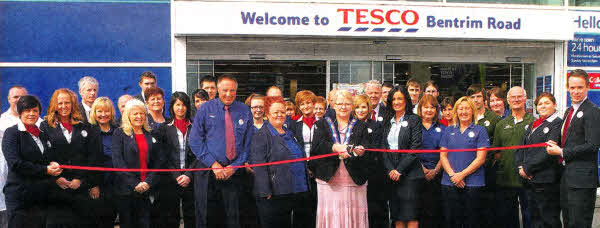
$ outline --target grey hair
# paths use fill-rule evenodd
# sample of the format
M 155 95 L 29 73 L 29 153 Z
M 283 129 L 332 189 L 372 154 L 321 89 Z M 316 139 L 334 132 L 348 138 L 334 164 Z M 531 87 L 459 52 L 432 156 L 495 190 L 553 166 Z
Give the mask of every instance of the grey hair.
M 89 84 L 97 86 L 100 84 L 98 82 L 94 77 L 90 76 L 84 76 L 78 81 L 78 85 L 79 89 L 81 89 L 87 84 Z
M 379 81 L 375 80 L 371 80 L 369 81 L 365 84 L 365 88 L 372 87 L 376 87 L 380 89 L 382 88 L 382 84 Z

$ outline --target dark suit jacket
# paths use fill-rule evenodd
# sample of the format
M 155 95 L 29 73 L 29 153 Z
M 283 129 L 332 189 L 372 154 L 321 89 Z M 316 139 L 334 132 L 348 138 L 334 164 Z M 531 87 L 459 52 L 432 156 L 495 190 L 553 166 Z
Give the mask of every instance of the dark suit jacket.
M 140 93 L 136 95 L 135 94 L 134 98 L 139 100 L 145 103 L 145 101 L 141 93 Z
M 296 140 L 303 152 L 304 152 L 305 148 L 305 142 L 303 136 L 303 129 L 304 123 L 302 120 L 302 116 L 301 118 L 297 120 L 292 122 L 288 128 L 293 134 Z
M 386 169 L 386 174 L 393 170 L 396 170 L 405 177 L 412 179 L 424 178 L 424 173 L 420 161 L 414 153 L 383 153 L 383 157 L 384 165 Z M 405 114 L 404 121 L 408 121 L 408 126 L 401 129 L 398 135 L 398 149 L 420 149 L 422 146 L 422 124 L 421 120 L 417 115 L 411 114 Z M 383 144 L 386 149 L 390 149 L 387 139 L 387 137 L 391 129 L 391 124 L 385 122 L 382 136 Z
M 321 119 L 315 123 L 315 130 L 311 147 L 311 156 L 326 154 L 332 153 L 332 147 L 334 144 L 331 131 L 326 119 Z M 372 164 L 372 159 L 369 155 L 369 153 L 366 153 L 362 156 L 353 157 L 343 160 L 348 172 L 355 184 L 362 185 L 367 181 Z M 336 156 L 329 157 L 310 161 L 308 166 L 316 178 L 320 179 L 324 181 L 329 181 L 339 167 L 339 158 Z M 369 136 L 366 123 L 358 120 L 351 132 L 349 144 L 356 146 L 361 145 L 366 148 L 370 148 Z M 333 119 L 335 128 L 337 128 L 337 120 Z
M 367 131 L 369 136 L 370 148 L 383 148 L 382 144 L 384 139 L 383 136 L 383 126 L 382 121 L 374 121 L 368 118 L 366 122 L 367 126 Z M 373 170 L 371 173 L 371 178 L 380 178 L 385 177 L 385 170 L 383 162 L 383 152 L 377 152 L 369 151 L 370 156 L 373 160 L 373 167 L 372 165 Z
M 83 118 L 83 122 L 85 123 L 89 123 L 88 119 L 88 115 L 87 117 L 86 112 L 82 103 L 79 103 L 79 110 Z
M 54 128 L 49 125 L 47 121 L 43 121 L 40 126 L 40 130 L 44 131 L 48 136 L 52 149 L 56 153 L 55 161 L 62 165 L 88 166 L 89 160 L 89 155 L 98 153 L 98 147 L 92 145 L 93 140 L 89 139 L 94 136 L 88 124 L 82 122 L 73 125 L 71 143 L 68 142 L 65 137 L 59 124 L 55 125 Z M 90 186 L 88 175 L 90 173 L 82 170 L 74 170 L 64 169 L 60 176 L 55 177 L 57 178 L 64 177 L 69 181 L 73 179 L 79 179 L 83 183 L 81 187 L 86 188 Z
M 134 136 L 127 136 L 121 128 L 114 130 L 113 137 L 112 155 L 113 161 L 113 166 L 116 168 L 140 168 L 138 147 Z M 116 176 L 115 193 L 119 195 L 129 195 L 133 193 L 135 188 L 140 181 L 140 172 L 116 172 Z M 147 168 L 161 168 L 162 162 L 161 158 L 162 156 L 160 143 L 149 133 L 144 130 L 144 133 L 148 147 L 147 160 Z M 157 174 L 156 172 L 148 172 L 144 181 L 151 186 L 155 186 L 156 182 Z
M 18 125 L 6 129 L 2 142 L 2 149 L 9 169 L 6 184 L 3 190 L 5 194 L 7 210 L 11 210 L 27 208 L 34 205 L 40 205 L 45 204 L 48 188 L 50 184 L 54 184 L 52 176 L 47 174 L 47 167 L 52 160 L 53 154 L 52 149 L 48 147 L 48 136 L 43 132 L 40 133 L 40 139 L 45 148 L 43 154 L 29 133 L 18 129 Z
M 289 164 L 283 164 L 279 165 L 254 167 L 255 174 L 254 177 L 254 192 L 257 197 L 265 197 L 269 195 L 280 195 L 294 193 L 293 175 L 291 172 Z M 281 137 L 272 135 L 269 127 L 263 126 L 258 132 L 254 134 L 252 138 L 251 149 L 248 161 L 251 164 L 257 164 L 292 159 L 290 150 L 285 142 Z M 303 150 L 302 152 L 303 156 L 305 154 Z M 308 181 L 306 186 L 309 186 Z
M 558 156 L 553 156 L 548 154 L 545 147 L 540 147 L 536 148 L 532 148 L 518 149 L 515 153 L 515 165 L 518 174 L 518 167 L 522 166 L 526 174 L 534 177 L 530 181 L 533 183 L 558 183 L 560 176 L 560 166 L 558 162 Z M 526 131 L 523 138 L 522 145 L 542 143 L 552 140 L 560 143 L 562 120 L 557 117 L 551 122 L 545 121 L 532 132 L 532 126 L 529 126 Z
M 166 168 L 171 169 L 180 169 L 181 167 L 180 156 L 179 151 L 180 145 L 178 137 L 178 131 L 177 127 L 172 123 L 175 121 L 171 121 L 167 124 L 163 124 L 157 129 L 153 131 L 153 135 L 157 136 L 158 140 L 161 142 L 162 150 L 161 154 L 164 156 L 163 163 Z M 198 161 L 188 145 L 185 145 L 186 151 L 184 163 L 184 168 L 195 168 Z M 190 170 L 185 172 L 171 172 L 167 174 L 172 178 L 173 181 L 182 174 L 188 176 L 189 178 L 193 178 L 193 174 Z M 191 129 L 191 123 L 187 129 L 186 140 L 184 141 L 188 142 L 189 136 Z
M 598 152 L 600 144 L 600 127 L 597 126 L 600 121 L 600 110 L 587 98 L 575 113 L 572 114 L 572 119 L 568 129 L 563 149 L 563 155 L 566 166 L 563 174 L 566 179 L 567 186 L 575 188 L 594 188 L 598 187 Z M 568 114 L 567 109 L 563 119 L 566 121 Z M 580 111 L 583 114 L 579 115 Z

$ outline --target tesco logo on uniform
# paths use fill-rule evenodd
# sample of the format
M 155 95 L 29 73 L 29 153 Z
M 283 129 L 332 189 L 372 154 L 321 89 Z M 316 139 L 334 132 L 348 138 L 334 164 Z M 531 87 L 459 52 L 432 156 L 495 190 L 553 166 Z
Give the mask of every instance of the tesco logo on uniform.
M 408 25 L 414 25 L 418 23 L 419 19 L 419 15 L 416 11 L 410 10 L 406 10 L 402 11 L 395 9 L 388 10 L 376 9 L 337 9 L 337 12 L 343 14 L 343 23 L 346 24 L 352 23 L 359 24 L 367 24 L 378 25 L 382 24 L 397 25 L 401 24 Z

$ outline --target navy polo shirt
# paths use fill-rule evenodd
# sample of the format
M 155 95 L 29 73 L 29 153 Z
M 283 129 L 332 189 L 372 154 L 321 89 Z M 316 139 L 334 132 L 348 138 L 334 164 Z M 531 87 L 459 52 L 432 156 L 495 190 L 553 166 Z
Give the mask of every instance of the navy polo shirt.
M 446 126 L 436 122 L 431 125 L 429 129 L 427 129 L 422 125 L 422 149 L 440 149 L 440 142 L 442 135 L 445 130 Z M 418 153 L 417 156 L 420 160 L 423 165 L 428 169 L 434 169 L 439 161 L 439 153 Z
M 296 162 L 292 163 L 289 163 L 290 169 L 292 175 L 292 179 L 294 193 L 305 192 L 308 190 L 305 166 L 305 162 Z M 304 153 L 303 151 L 296 142 L 289 129 L 285 128 L 284 127 L 285 133 L 280 135 L 275 128 L 269 123 L 267 123 L 269 129 L 273 136 L 279 136 L 285 143 L 291 154 L 290 155 L 291 159 L 304 158 Z
M 471 123 L 467 129 L 462 134 L 458 125 L 448 126 L 444 132 L 440 141 L 440 146 L 449 149 L 467 149 L 484 148 L 490 146 L 489 138 L 486 130 L 484 127 Z M 448 152 L 447 155 L 449 162 L 454 172 L 460 172 L 469 166 L 476 157 L 476 151 L 469 151 L 467 152 Z M 485 186 L 485 177 L 484 168 L 482 165 L 473 173 L 464 179 L 467 187 L 480 187 Z M 444 172 L 442 180 L 442 185 L 455 186 L 450 180 L 449 175 L 445 172 Z

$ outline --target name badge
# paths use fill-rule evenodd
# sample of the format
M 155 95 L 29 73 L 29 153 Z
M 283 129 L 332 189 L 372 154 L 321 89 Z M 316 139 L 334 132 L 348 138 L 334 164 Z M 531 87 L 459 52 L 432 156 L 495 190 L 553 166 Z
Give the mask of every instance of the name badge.
M 368 133 L 372 133 L 373 130 L 370 128 L 366 129 L 368 130 Z
M 378 118 L 377 116 L 377 121 L 383 121 L 383 117 L 379 116 Z
M 490 126 L 490 124 L 489 120 L 486 120 L 484 123 L 485 128 L 486 127 Z
M 546 126 L 543 130 L 544 134 L 547 134 L 549 132 L 549 128 L 547 127 Z
M 523 128 L 526 130 L 528 129 L 529 125 L 527 125 Z
M 439 133 L 440 131 L 441 133 L 441 128 L 440 127 L 436 127 L 435 130 L 435 131 Z
M 468 135 L 471 139 L 472 138 L 475 136 L 475 133 L 473 132 L 469 132 Z
M 584 117 L 583 116 L 583 112 L 581 111 L 580 111 L 577 113 L 577 117 L 580 118 Z
M 85 138 L 86 138 L 88 134 L 86 130 L 82 130 L 81 133 L 81 135 Z
M 408 126 L 408 122 L 407 121 L 403 121 L 401 124 L 402 127 L 407 127 Z
M 239 121 L 239 125 L 243 125 L 244 123 L 245 122 L 241 119 L 239 119 L 238 123 Z

